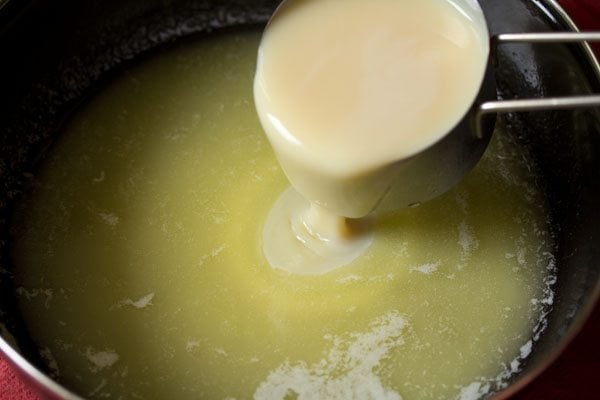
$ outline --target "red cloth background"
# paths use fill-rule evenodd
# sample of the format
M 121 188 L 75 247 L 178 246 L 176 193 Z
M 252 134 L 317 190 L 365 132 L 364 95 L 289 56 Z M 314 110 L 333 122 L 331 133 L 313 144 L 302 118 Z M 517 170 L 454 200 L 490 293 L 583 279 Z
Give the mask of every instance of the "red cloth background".
M 595 311 L 583 330 L 554 364 L 537 379 L 516 396 L 515 400 L 559 399 L 564 400 L 591 400 L 600 399 L 600 392 L 598 388 L 600 376 L 600 313 L 600 305 Z M 562 0 L 560 2 L 578 24 L 581 30 L 600 30 L 600 0 Z M 0 355 L 0 400 L 41 400 L 38 396 L 27 387 L 14 373 L 6 362 Z M 594 46 L 596 52 L 600 57 L 600 43 Z

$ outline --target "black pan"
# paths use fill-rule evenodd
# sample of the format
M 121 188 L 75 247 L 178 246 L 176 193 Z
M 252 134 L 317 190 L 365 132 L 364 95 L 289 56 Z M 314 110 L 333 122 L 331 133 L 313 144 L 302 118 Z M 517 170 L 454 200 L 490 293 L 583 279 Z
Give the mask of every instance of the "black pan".
M 35 388 L 49 398 L 71 398 L 69 392 L 45 376 L 46 369 L 18 309 L 13 284 L 9 224 L 12 209 L 49 147 L 60 132 L 60 127 L 84 99 L 121 67 L 144 54 L 187 36 L 207 34 L 218 30 L 265 23 L 278 2 L 269 0 L 17 0 L 0 0 L 0 341 L 0 349 Z M 547 309 L 549 318 L 537 328 L 541 334 L 521 373 L 515 376 L 507 389 L 495 388 L 501 396 L 509 396 L 530 381 L 555 358 L 582 325 L 600 292 L 600 211 L 600 110 L 585 110 L 505 115 L 500 122 L 510 134 L 527 148 L 538 171 L 539 184 L 546 194 L 555 235 L 558 274 L 554 303 Z M 600 69 L 587 48 L 580 45 L 508 45 L 500 47 L 495 73 L 499 95 L 503 98 L 519 98 L 600 92 Z M 481 0 L 492 33 L 573 30 L 574 26 L 554 0 Z

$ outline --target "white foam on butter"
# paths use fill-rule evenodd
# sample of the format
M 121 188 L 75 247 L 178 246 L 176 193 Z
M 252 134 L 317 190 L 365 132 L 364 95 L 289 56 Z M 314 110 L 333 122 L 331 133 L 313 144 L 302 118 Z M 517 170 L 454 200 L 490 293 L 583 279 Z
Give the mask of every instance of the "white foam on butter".
M 95 350 L 90 347 L 88 347 L 85 352 L 85 356 L 89 362 L 90 362 L 94 365 L 89 369 L 93 372 L 97 372 L 111 367 L 118 361 L 120 357 L 115 351 L 111 349 L 107 349 L 99 351 Z
M 433 263 L 429 263 L 414 267 L 414 266 L 409 268 L 410 273 L 411 272 L 418 272 L 420 273 L 429 275 L 437 271 L 438 269 L 441 265 L 441 261 L 440 261 Z
M 137 300 L 127 299 L 121 300 L 119 304 L 122 305 L 129 306 L 133 307 L 137 309 L 143 309 L 152 305 L 152 301 L 155 297 L 155 293 L 150 293 Z
M 213 248 L 209 253 L 203 255 L 200 259 L 198 263 L 198 267 L 204 266 L 205 262 L 206 262 L 217 257 L 226 249 L 226 245 L 221 245 L 221 246 Z
M 190 340 L 186 342 L 186 350 L 188 353 L 192 353 L 195 350 L 200 347 L 201 343 L 200 341 L 194 340 Z
M 529 340 L 527 343 L 520 348 L 520 356 L 523 360 L 524 359 L 527 357 L 528 357 L 532 350 L 533 344 L 532 340 Z
M 302 361 L 292 363 L 288 360 L 271 372 L 264 382 L 260 384 L 254 395 L 255 400 L 269 399 L 267 400 L 284 399 L 291 395 L 299 400 L 316 399 L 367 399 L 400 400 L 401 396 L 392 389 L 386 388 L 377 373 L 381 361 L 388 357 L 391 351 L 405 342 L 401 335 L 406 323 L 405 318 L 396 312 L 390 312 L 373 321 L 368 332 L 351 334 L 348 339 L 341 337 L 327 337 L 333 344 L 327 355 L 320 362 L 310 365 Z
M 110 226 L 117 226 L 120 222 L 120 218 L 115 214 L 111 212 L 100 212 L 98 215 L 102 220 L 105 223 Z
M 479 247 L 479 242 L 476 238 L 473 228 L 464 220 L 459 226 L 458 233 L 458 243 L 462 250 L 461 255 L 461 259 L 464 261 L 471 257 L 473 251 Z
M 463 388 L 457 397 L 458 400 L 476 400 L 489 393 L 490 388 L 490 384 L 484 384 L 480 382 L 474 382 L 469 385 Z

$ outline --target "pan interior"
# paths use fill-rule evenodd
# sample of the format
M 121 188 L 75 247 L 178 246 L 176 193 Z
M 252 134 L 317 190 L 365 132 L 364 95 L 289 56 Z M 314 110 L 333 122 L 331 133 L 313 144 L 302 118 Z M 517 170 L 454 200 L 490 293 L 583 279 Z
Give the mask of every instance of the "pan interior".
M 252 80 L 260 31 L 220 34 L 176 46 L 123 71 L 70 119 L 32 179 L 32 189 L 22 197 L 13 218 L 12 245 L 17 298 L 30 332 L 53 376 L 88 397 L 261 398 L 346 398 L 348 394 L 411 399 L 484 395 L 505 386 L 531 352 L 535 335 L 553 294 L 554 257 L 546 206 L 525 150 L 499 129 L 487 156 L 463 184 L 437 200 L 383 217 L 376 223 L 374 244 L 367 253 L 346 267 L 315 278 L 289 275 L 270 268 L 260 250 L 260 232 L 270 208 L 287 184 L 257 120 L 252 102 Z

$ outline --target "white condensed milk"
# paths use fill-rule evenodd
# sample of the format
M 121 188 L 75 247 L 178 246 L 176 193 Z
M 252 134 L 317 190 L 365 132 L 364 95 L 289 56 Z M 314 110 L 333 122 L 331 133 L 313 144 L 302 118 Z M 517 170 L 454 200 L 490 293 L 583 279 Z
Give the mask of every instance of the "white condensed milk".
M 382 0 L 305 0 L 287 2 L 282 5 L 266 29 L 260 46 L 254 92 L 259 117 L 281 165 L 294 188 L 302 197 L 287 193 L 278 201 L 269 217 L 263 234 L 265 254 L 273 266 L 295 272 L 322 273 L 351 261 L 367 248 L 372 239 L 362 223 L 359 232 L 351 230 L 347 218 L 360 218 L 370 214 L 393 184 L 402 185 L 394 180 L 398 162 L 420 152 L 440 139 L 462 119 L 476 96 L 486 68 L 489 49 L 486 22 L 475 1 L 432 0 L 414 1 Z M 301 251 L 298 242 L 307 249 Z M 299 257 L 299 252 L 309 252 Z

